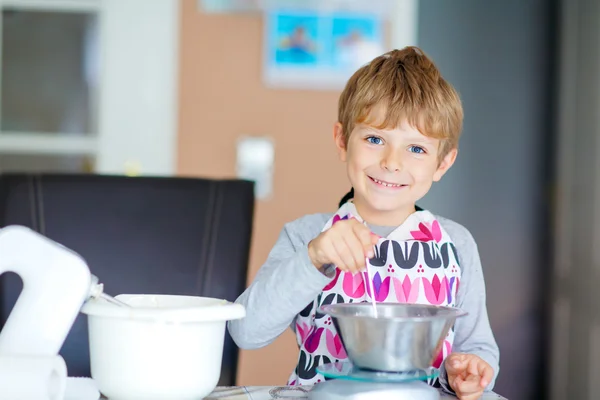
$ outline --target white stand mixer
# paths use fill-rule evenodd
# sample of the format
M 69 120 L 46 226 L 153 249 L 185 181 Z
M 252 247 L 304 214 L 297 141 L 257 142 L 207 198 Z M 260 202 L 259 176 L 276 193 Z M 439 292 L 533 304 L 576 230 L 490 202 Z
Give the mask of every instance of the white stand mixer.
M 48 371 L 48 386 L 55 386 L 60 374 L 66 375 L 66 368 L 62 359 L 58 354 L 82 306 L 89 298 L 101 296 L 103 288 L 81 257 L 72 251 L 30 229 L 20 226 L 10 226 L 0 230 L 0 275 L 6 272 L 14 272 L 23 280 L 23 289 L 0 334 L 0 367 L 5 375 L 12 373 L 13 369 L 8 364 L 14 365 L 15 359 L 24 360 L 46 360 L 37 362 L 39 366 L 53 359 L 56 365 L 53 371 Z M 55 387 L 46 398 L 61 399 L 64 394 L 64 379 L 61 387 Z M 0 387 L 0 398 L 7 395 L 3 390 L 8 389 Z M 10 376 L 2 376 L 2 382 L 10 382 Z M 12 388 L 11 398 L 17 398 L 16 389 Z

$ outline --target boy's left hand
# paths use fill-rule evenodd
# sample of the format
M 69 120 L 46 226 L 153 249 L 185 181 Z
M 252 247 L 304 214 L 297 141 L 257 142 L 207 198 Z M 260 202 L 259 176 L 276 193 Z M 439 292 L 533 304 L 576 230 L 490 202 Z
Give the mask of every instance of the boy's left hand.
M 452 353 L 445 359 L 445 367 L 448 378 L 448 383 L 460 400 L 475 400 L 481 397 L 485 388 L 491 382 L 494 372 L 490 365 L 481 358 L 473 354 L 456 353 Z

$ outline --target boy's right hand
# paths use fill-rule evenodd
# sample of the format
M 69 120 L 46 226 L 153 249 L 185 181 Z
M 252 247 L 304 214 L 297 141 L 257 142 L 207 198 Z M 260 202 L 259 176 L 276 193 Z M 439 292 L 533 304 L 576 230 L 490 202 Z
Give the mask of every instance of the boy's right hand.
M 349 219 L 336 222 L 330 229 L 323 232 L 308 244 L 308 252 L 313 265 L 319 269 L 328 264 L 333 264 L 342 271 L 354 274 L 363 270 L 366 265 L 366 258 L 371 258 L 374 256 L 373 247 L 379 241 L 379 236 L 374 234 L 364 225 L 355 219 Z

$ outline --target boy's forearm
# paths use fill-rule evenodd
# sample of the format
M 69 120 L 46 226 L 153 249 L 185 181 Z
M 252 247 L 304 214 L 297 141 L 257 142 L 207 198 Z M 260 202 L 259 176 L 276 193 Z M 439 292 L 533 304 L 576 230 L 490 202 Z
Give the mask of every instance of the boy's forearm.
M 314 300 L 331 279 L 324 275 L 312 265 L 308 256 L 307 249 L 300 249 L 286 259 L 275 257 L 270 258 L 260 270 L 251 286 L 235 301 L 245 306 L 247 315 L 244 319 L 229 322 L 229 332 L 239 348 L 254 349 L 268 345 L 288 328 L 298 313 Z

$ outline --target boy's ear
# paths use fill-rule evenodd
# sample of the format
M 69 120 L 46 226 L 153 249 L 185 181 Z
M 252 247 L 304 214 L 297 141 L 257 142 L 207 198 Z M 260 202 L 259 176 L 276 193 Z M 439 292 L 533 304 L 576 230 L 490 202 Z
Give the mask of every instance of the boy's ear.
M 343 125 L 339 122 L 334 123 L 333 131 L 334 141 L 341 161 L 346 162 L 347 146 L 344 136 Z
M 437 182 L 441 180 L 445 173 L 451 168 L 455 161 L 457 156 L 458 151 L 455 147 L 447 153 L 443 158 L 440 163 L 436 171 L 433 176 L 433 181 Z

